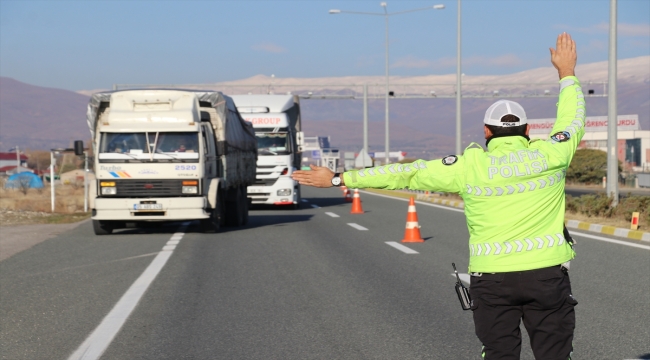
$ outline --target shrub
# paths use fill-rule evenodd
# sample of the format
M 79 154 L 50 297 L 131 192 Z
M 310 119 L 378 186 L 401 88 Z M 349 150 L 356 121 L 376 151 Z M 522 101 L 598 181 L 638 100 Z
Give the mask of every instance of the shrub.
M 594 149 L 578 149 L 575 154 L 566 174 L 567 182 L 591 184 L 598 184 L 602 183 L 602 179 L 607 173 L 607 153 L 603 151 Z M 621 172 L 621 164 L 619 160 L 618 167 Z
M 650 196 L 633 196 L 630 194 L 626 197 L 620 199 L 619 204 L 615 207 L 612 206 L 612 198 L 607 197 L 604 193 L 585 195 L 578 197 L 573 197 L 569 195 L 566 196 L 566 211 L 570 212 L 583 214 L 589 217 L 597 216 L 622 219 L 626 221 L 631 221 L 633 212 L 640 212 L 640 219 L 646 218 L 650 225 Z

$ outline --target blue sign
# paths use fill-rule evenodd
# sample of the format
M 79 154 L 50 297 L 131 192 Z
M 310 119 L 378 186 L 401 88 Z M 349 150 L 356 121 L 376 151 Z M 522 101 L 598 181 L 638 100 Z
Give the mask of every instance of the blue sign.
M 319 150 L 312 150 L 312 159 L 320 159 L 321 157 L 321 151 Z
M 371 158 L 375 158 L 375 152 L 368 152 L 368 156 Z

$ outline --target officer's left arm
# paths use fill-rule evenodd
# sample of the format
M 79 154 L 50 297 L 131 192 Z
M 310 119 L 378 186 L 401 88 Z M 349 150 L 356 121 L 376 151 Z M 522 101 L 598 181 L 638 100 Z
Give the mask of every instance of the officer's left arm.
M 429 161 L 417 160 L 409 164 L 394 164 L 359 170 L 345 172 L 343 176 L 345 185 L 352 188 L 406 189 L 439 191 L 456 193 L 460 191 L 460 178 L 463 172 L 464 161 L 462 156 L 451 155 L 444 158 Z
M 401 189 L 410 189 L 427 190 L 456 193 L 460 191 L 461 178 L 463 173 L 464 163 L 463 156 L 450 155 L 444 158 L 430 161 L 418 160 L 412 163 L 404 164 L 392 164 L 359 170 L 348 171 L 341 175 L 343 185 L 354 188 Z M 325 167 L 312 166 L 310 171 L 299 170 L 292 173 L 292 178 L 303 185 L 325 188 L 332 186 L 331 182 L 334 172 Z

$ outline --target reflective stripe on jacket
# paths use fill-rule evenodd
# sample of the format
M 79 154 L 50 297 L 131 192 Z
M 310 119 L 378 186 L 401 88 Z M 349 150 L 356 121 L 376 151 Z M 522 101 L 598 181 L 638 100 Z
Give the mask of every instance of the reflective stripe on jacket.
M 410 164 L 391 164 L 367 169 L 344 172 L 345 185 L 351 188 L 414 189 L 439 191 L 459 194 L 465 202 L 465 211 L 469 233 L 470 272 L 505 272 L 531 270 L 560 264 L 575 258 L 575 253 L 563 236 L 565 204 L 565 174 L 584 132 L 585 112 L 585 103 L 578 79 L 572 76 L 561 79 L 556 122 L 548 139 L 527 141 L 524 137 L 516 136 L 493 138 L 489 143 L 487 152 L 476 144 L 471 144 L 461 156 L 451 156 L 430 161 L 418 160 Z

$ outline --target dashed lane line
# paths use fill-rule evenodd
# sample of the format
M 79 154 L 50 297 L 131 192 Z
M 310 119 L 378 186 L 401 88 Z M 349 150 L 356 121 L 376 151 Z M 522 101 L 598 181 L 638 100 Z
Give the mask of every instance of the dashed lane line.
M 400 244 L 396 242 L 385 242 L 386 244 L 403 252 L 407 254 L 419 254 L 418 252 L 412 249 Z
M 305 203 L 309 201 L 306 199 L 300 199 L 302 200 L 300 201 Z
M 313 208 L 317 208 L 315 209 L 320 208 L 319 206 L 315 204 L 311 204 L 312 209 Z
M 148 288 L 155 279 L 173 253 L 176 245 L 171 243 L 176 243 L 182 239 L 185 229 L 189 223 L 184 223 L 179 232 L 175 233 L 136 281 L 131 286 L 112 309 L 104 318 L 97 328 L 96 328 L 67 360 L 96 360 L 100 358 L 131 314 Z
M 348 223 L 348 225 L 358 230 L 365 231 L 369 230 L 368 229 L 362 226 L 355 223 Z
M 331 217 L 335 218 L 339 218 L 340 216 L 334 213 L 330 212 L 326 212 L 324 213 Z

